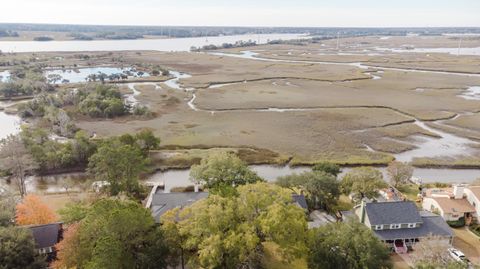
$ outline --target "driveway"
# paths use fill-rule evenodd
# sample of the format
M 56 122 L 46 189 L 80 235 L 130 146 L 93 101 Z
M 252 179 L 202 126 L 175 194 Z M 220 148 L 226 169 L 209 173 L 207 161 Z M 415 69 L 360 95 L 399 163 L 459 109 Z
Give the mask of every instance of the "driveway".
M 453 246 L 463 252 L 470 261 L 476 265 L 480 265 L 480 238 L 471 232 L 470 232 L 466 226 L 462 228 L 452 229 L 455 233 L 455 237 L 453 240 Z

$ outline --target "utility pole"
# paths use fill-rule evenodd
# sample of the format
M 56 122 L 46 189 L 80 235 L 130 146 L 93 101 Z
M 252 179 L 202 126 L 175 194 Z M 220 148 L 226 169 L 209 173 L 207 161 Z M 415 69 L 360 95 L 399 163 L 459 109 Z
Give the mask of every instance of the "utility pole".
M 336 49 L 338 52 L 339 48 L 339 42 L 340 32 L 337 32 L 337 42 Z
M 458 42 L 458 47 L 457 56 L 461 55 L 460 54 L 460 50 L 462 41 L 462 37 L 460 35 L 459 44 Z

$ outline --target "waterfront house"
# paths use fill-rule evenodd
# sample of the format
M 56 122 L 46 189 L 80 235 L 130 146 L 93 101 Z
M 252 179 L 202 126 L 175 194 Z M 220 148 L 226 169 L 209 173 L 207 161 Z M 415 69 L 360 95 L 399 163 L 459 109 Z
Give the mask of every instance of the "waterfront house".
M 464 194 L 468 202 L 472 205 L 475 210 L 475 218 L 479 218 L 477 217 L 480 216 L 480 186 L 469 186 L 464 189 Z
M 195 202 L 204 198 L 208 197 L 208 192 L 190 192 L 168 193 L 160 192 L 153 194 L 149 207 L 156 222 L 159 223 L 160 221 L 160 217 L 164 214 L 169 210 L 176 208 L 182 208 L 190 205 Z
M 308 207 L 306 199 L 304 195 L 302 194 L 298 194 L 294 193 L 293 192 L 292 197 L 294 204 L 306 211 L 308 211 Z
M 147 200 L 145 207 L 150 209 L 155 220 L 158 224 L 160 221 L 160 217 L 164 214 L 169 210 L 176 208 L 183 208 L 192 204 L 197 201 L 208 197 L 209 193 L 207 192 L 200 192 L 198 186 L 194 186 L 194 192 L 183 192 L 165 193 L 161 187 L 154 185 L 152 190 Z M 292 203 L 302 209 L 306 212 L 308 212 L 308 207 L 305 196 L 302 194 L 298 194 L 292 193 Z
M 432 236 L 439 237 L 451 244 L 454 235 L 451 229 L 442 217 L 425 211 L 419 212 L 414 202 L 408 201 L 384 202 L 368 202 L 363 201 L 356 212 L 361 222 L 371 229 L 378 238 L 394 251 L 398 253 L 406 253 L 416 242 L 427 239 Z
M 56 256 L 56 252 L 55 245 L 63 239 L 63 223 L 57 222 L 58 223 L 53 223 L 41 225 L 30 225 L 25 227 L 30 229 L 32 233 L 35 242 L 35 246 L 39 254 L 46 255 L 48 263 L 54 260 Z
M 467 198 L 465 185 L 458 184 L 453 186 L 453 188 L 434 188 L 425 190 L 423 194 L 422 207 L 423 209 L 437 214 L 447 221 L 457 221 L 462 218 L 464 219 L 466 224 L 469 225 L 477 214 L 474 206 Z M 471 195 L 472 202 L 475 196 Z

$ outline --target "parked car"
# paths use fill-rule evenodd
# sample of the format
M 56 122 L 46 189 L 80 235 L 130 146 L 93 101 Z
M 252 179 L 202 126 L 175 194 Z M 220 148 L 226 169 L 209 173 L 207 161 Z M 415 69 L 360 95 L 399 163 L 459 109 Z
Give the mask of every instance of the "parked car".
M 461 262 L 465 262 L 467 263 L 468 261 L 463 252 L 460 251 L 454 248 L 449 248 L 448 251 L 451 257 L 456 261 Z

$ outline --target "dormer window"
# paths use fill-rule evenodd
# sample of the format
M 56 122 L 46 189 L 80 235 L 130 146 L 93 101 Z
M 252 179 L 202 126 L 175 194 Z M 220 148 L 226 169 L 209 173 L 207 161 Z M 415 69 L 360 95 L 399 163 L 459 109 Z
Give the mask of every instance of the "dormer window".
M 400 229 L 401 228 L 401 224 L 390 224 L 390 229 Z
M 383 225 L 375 225 L 374 229 L 377 230 L 383 230 Z
M 408 226 L 408 228 L 415 228 L 416 226 L 416 224 L 414 223 L 409 223 Z

